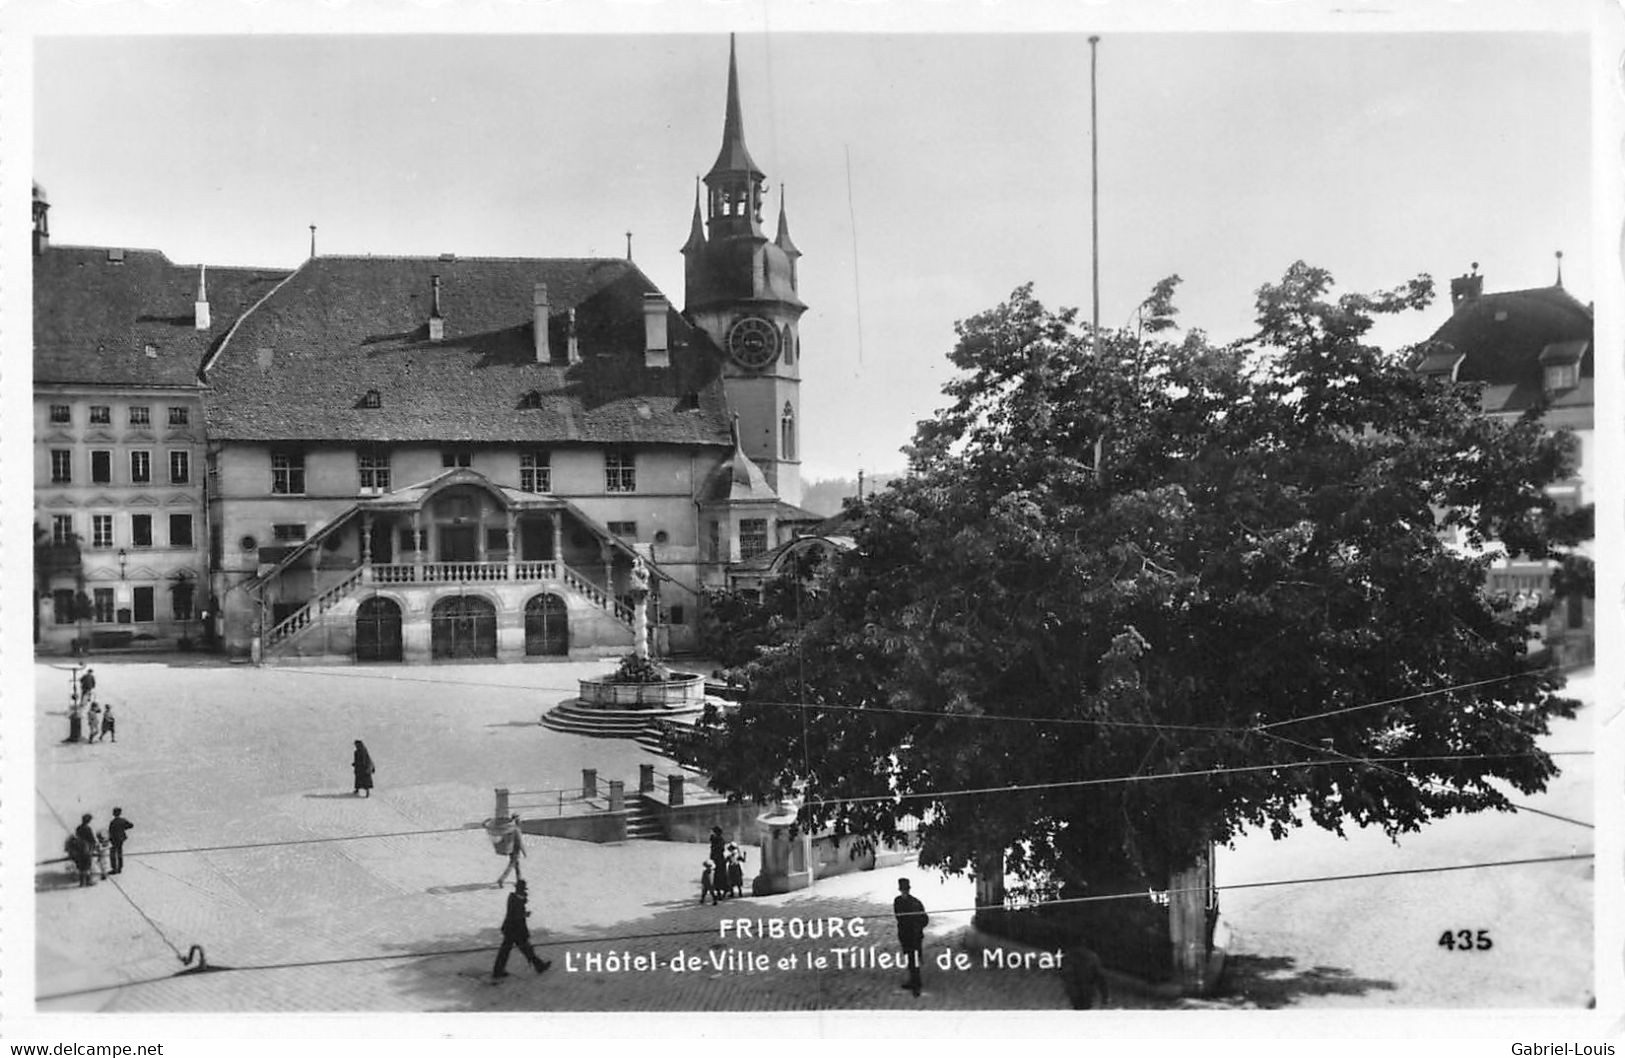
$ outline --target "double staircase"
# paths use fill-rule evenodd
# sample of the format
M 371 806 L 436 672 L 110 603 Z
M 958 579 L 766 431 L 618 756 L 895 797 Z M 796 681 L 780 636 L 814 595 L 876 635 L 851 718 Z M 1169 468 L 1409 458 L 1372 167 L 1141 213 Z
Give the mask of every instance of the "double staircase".
M 275 625 L 263 636 L 262 649 L 264 658 L 286 651 L 301 635 L 322 624 L 323 616 L 366 584 L 388 584 L 397 591 L 412 585 L 491 583 L 558 584 L 607 613 L 628 629 L 634 628 L 634 610 L 599 587 L 580 572 L 559 561 L 548 561 L 436 563 L 359 566 Z

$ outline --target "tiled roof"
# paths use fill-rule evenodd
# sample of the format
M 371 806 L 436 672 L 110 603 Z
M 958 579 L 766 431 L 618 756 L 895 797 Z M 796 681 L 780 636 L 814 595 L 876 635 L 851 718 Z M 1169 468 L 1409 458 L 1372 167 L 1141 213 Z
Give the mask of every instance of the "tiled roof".
M 198 284 L 198 265 L 176 265 L 159 251 L 102 247 L 50 246 L 33 258 L 34 372 L 35 382 L 176 387 L 196 386 L 200 361 L 240 314 L 288 273 L 272 269 L 208 267 L 207 283 L 211 328 L 199 331 L 194 326 L 194 305 Z
M 1542 356 L 1551 361 L 1550 347 L 1558 345 L 1571 363 L 1579 349 L 1581 385 L 1552 397 L 1553 406 L 1591 402 L 1594 357 L 1589 354 L 1593 336 L 1593 311 L 1558 286 L 1481 295 L 1464 300 L 1451 316 L 1418 351 L 1418 363 L 1424 371 L 1428 360 L 1437 363 L 1452 351 L 1464 356 L 1455 377 L 1461 381 L 1487 382 L 1484 398 L 1485 410 L 1510 411 L 1528 408 L 1542 399 L 1544 375 Z
M 442 441 L 729 444 L 729 420 L 717 353 L 707 337 L 668 309 L 669 368 L 645 367 L 643 297 L 657 289 L 632 263 L 618 259 L 552 259 L 318 257 L 308 261 L 243 320 L 210 363 L 205 407 L 209 435 L 231 440 Z M 546 284 L 550 315 L 548 364 L 535 362 L 531 299 L 537 282 Z M 428 338 L 432 275 L 441 278 L 442 341 Z M 565 364 L 569 309 L 575 309 L 581 363 Z M 361 407 L 367 391 L 378 391 L 378 407 Z

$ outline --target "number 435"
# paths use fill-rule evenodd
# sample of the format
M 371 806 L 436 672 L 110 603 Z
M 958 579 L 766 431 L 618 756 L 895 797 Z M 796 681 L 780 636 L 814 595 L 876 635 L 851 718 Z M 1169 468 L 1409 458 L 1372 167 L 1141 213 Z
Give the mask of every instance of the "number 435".
M 1476 950 L 1488 950 L 1494 947 L 1488 930 L 1471 930 L 1464 929 L 1452 931 L 1448 930 L 1442 933 L 1438 941 L 1438 945 L 1449 950 L 1471 951 Z

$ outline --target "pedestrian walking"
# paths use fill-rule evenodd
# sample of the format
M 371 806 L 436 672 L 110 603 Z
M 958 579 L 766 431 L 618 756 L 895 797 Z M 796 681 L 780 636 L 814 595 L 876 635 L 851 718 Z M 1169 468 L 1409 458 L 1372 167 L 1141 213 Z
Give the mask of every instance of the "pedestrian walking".
M 113 713 L 113 707 L 111 701 L 103 706 L 101 730 L 103 736 L 109 741 L 116 742 L 115 719 Z
M 95 743 L 99 739 L 102 729 L 103 713 L 102 706 L 97 701 L 92 701 L 88 711 L 88 742 Z
M 920 967 L 924 931 L 929 919 L 922 903 L 910 893 L 910 881 L 901 878 L 898 883 L 899 894 L 894 901 L 894 913 L 896 917 L 898 938 L 909 973 L 908 978 L 899 986 L 908 989 L 917 997 L 921 992 L 921 980 Z
M 374 763 L 363 742 L 357 738 L 355 745 L 352 764 L 354 775 L 354 794 L 361 797 L 363 789 L 367 791 L 366 796 L 370 797 L 370 791 L 373 786 L 373 775 L 376 770 Z
M 108 872 L 109 840 L 105 832 L 97 832 L 95 836 L 96 840 L 94 855 L 96 865 L 101 880 L 107 880 Z
M 506 913 L 502 926 L 503 939 L 498 951 L 492 974 L 495 979 L 507 976 L 506 963 L 511 952 L 516 946 L 539 975 L 551 966 L 551 961 L 538 957 L 531 944 L 528 924 L 527 887 L 523 879 L 515 883 L 515 890 L 508 896 Z
M 111 812 L 113 817 L 108 826 L 108 831 L 110 847 L 109 851 L 111 874 L 121 873 L 124 865 L 123 849 L 129 830 L 133 829 L 133 824 L 123 817 L 122 807 L 114 807 Z
M 502 824 L 497 849 L 500 854 L 505 854 L 508 858 L 508 862 L 497 882 L 500 889 L 511 871 L 515 875 L 516 886 L 524 884 L 519 861 L 521 857 L 527 855 L 523 843 L 519 816 L 516 812 Z
M 80 701 L 76 700 L 70 704 L 69 719 L 69 733 L 66 742 L 78 742 L 82 740 L 82 715 Z
M 94 692 L 97 682 L 92 668 L 87 667 L 79 682 L 80 690 L 80 700 L 84 702 L 94 700 Z

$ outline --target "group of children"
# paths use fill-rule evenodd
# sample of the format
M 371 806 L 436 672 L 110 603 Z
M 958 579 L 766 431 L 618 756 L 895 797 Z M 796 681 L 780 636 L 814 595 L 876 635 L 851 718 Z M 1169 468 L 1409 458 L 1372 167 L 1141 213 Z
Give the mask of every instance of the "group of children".
M 87 741 L 93 744 L 104 737 L 109 741 L 116 742 L 116 724 L 111 702 L 103 703 L 97 700 L 94 693 L 96 685 L 94 671 L 88 668 L 78 680 L 78 692 L 74 697 L 70 706 L 69 717 L 70 721 L 68 742 Z M 87 703 L 88 707 L 88 732 L 84 723 Z
M 746 858 L 745 852 L 735 842 L 728 842 L 724 845 L 721 827 L 714 827 L 710 836 L 711 858 L 704 862 L 702 869 L 700 899 L 702 905 L 709 895 L 713 904 L 731 896 L 743 896 L 744 865 Z

